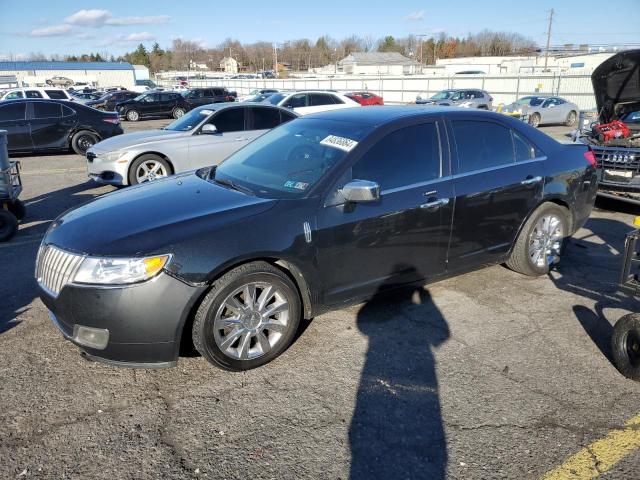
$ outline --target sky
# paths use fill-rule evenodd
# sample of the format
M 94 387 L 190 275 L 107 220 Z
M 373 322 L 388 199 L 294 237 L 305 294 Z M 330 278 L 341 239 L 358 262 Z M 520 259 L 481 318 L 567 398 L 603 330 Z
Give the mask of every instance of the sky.
M 197 41 L 204 47 L 214 47 L 227 38 L 237 39 L 244 43 L 259 41 L 282 42 L 304 38 L 315 39 L 326 34 L 338 40 L 355 34 L 376 39 L 389 35 L 404 37 L 410 34 L 437 35 L 442 32 L 460 37 L 486 29 L 497 31 L 512 31 L 522 34 L 543 46 L 550 9 L 555 9 L 551 45 L 561 45 L 567 43 L 613 44 L 640 43 L 640 0 L 617 0 L 612 4 L 598 0 L 529 0 L 489 1 L 459 0 L 454 2 L 402 0 L 397 2 L 370 0 L 274 1 L 270 2 L 249 0 L 237 3 L 225 1 L 126 0 L 102 0 L 93 4 L 89 1 L 43 0 L 0 0 L 0 59 L 20 59 L 32 53 L 67 55 L 94 52 L 117 55 L 133 50 L 140 42 L 149 47 L 156 41 L 163 47 L 168 47 L 175 38 Z

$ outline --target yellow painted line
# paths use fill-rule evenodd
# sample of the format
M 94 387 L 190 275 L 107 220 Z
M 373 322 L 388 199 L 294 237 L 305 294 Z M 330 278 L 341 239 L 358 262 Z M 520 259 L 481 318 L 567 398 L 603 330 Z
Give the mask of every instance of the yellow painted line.
M 579 480 L 594 479 L 610 469 L 625 456 L 640 448 L 640 413 L 626 422 L 624 428 L 613 430 L 603 438 L 595 441 L 569 458 L 561 465 L 544 475 L 540 480 Z

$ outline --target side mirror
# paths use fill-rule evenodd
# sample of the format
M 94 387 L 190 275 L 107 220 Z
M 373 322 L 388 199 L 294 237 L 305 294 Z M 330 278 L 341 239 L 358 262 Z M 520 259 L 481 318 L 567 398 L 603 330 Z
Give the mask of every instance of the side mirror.
M 215 125 L 211 124 L 206 124 L 202 127 L 201 132 L 203 134 L 213 134 L 218 132 L 218 131 Z
M 341 190 L 341 192 L 345 200 L 349 202 L 360 203 L 377 201 L 380 197 L 380 186 L 375 182 L 364 180 L 352 180 L 345 185 Z

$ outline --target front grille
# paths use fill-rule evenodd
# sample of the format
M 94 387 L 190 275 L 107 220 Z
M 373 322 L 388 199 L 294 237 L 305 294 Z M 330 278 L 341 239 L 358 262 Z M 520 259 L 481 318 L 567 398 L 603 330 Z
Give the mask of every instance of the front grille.
M 603 148 L 602 149 L 594 148 L 594 153 L 596 157 L 598 167 L 604 168 L 610 170 L 630 170 L 634 172 L 640 172 L 640 152 L 633 150 L 631 151 L 627 149 Z
M 83 256 L 70 253 L 50 245 L 42 245 L 39 250 L 36 265 L 36 278 L 39 284 L 56 298 L 64 286 L 70 282 L 83 259 Z

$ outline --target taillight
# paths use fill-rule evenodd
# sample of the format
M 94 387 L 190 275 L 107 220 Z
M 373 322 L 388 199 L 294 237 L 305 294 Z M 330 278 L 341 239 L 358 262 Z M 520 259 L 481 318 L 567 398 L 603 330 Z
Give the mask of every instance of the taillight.
M 114 124 L 119 124 L 120 122 L 120 121 L 119 117 L 109 117 L 107 118 L 103 118 L 103 121 L 107 123 Z
M 588 151 L 583 154 L 585 159 L 592 165 L 590 166 L 596 167 L 597 165 L 597 161 L 594 153 L 590 148 Z

